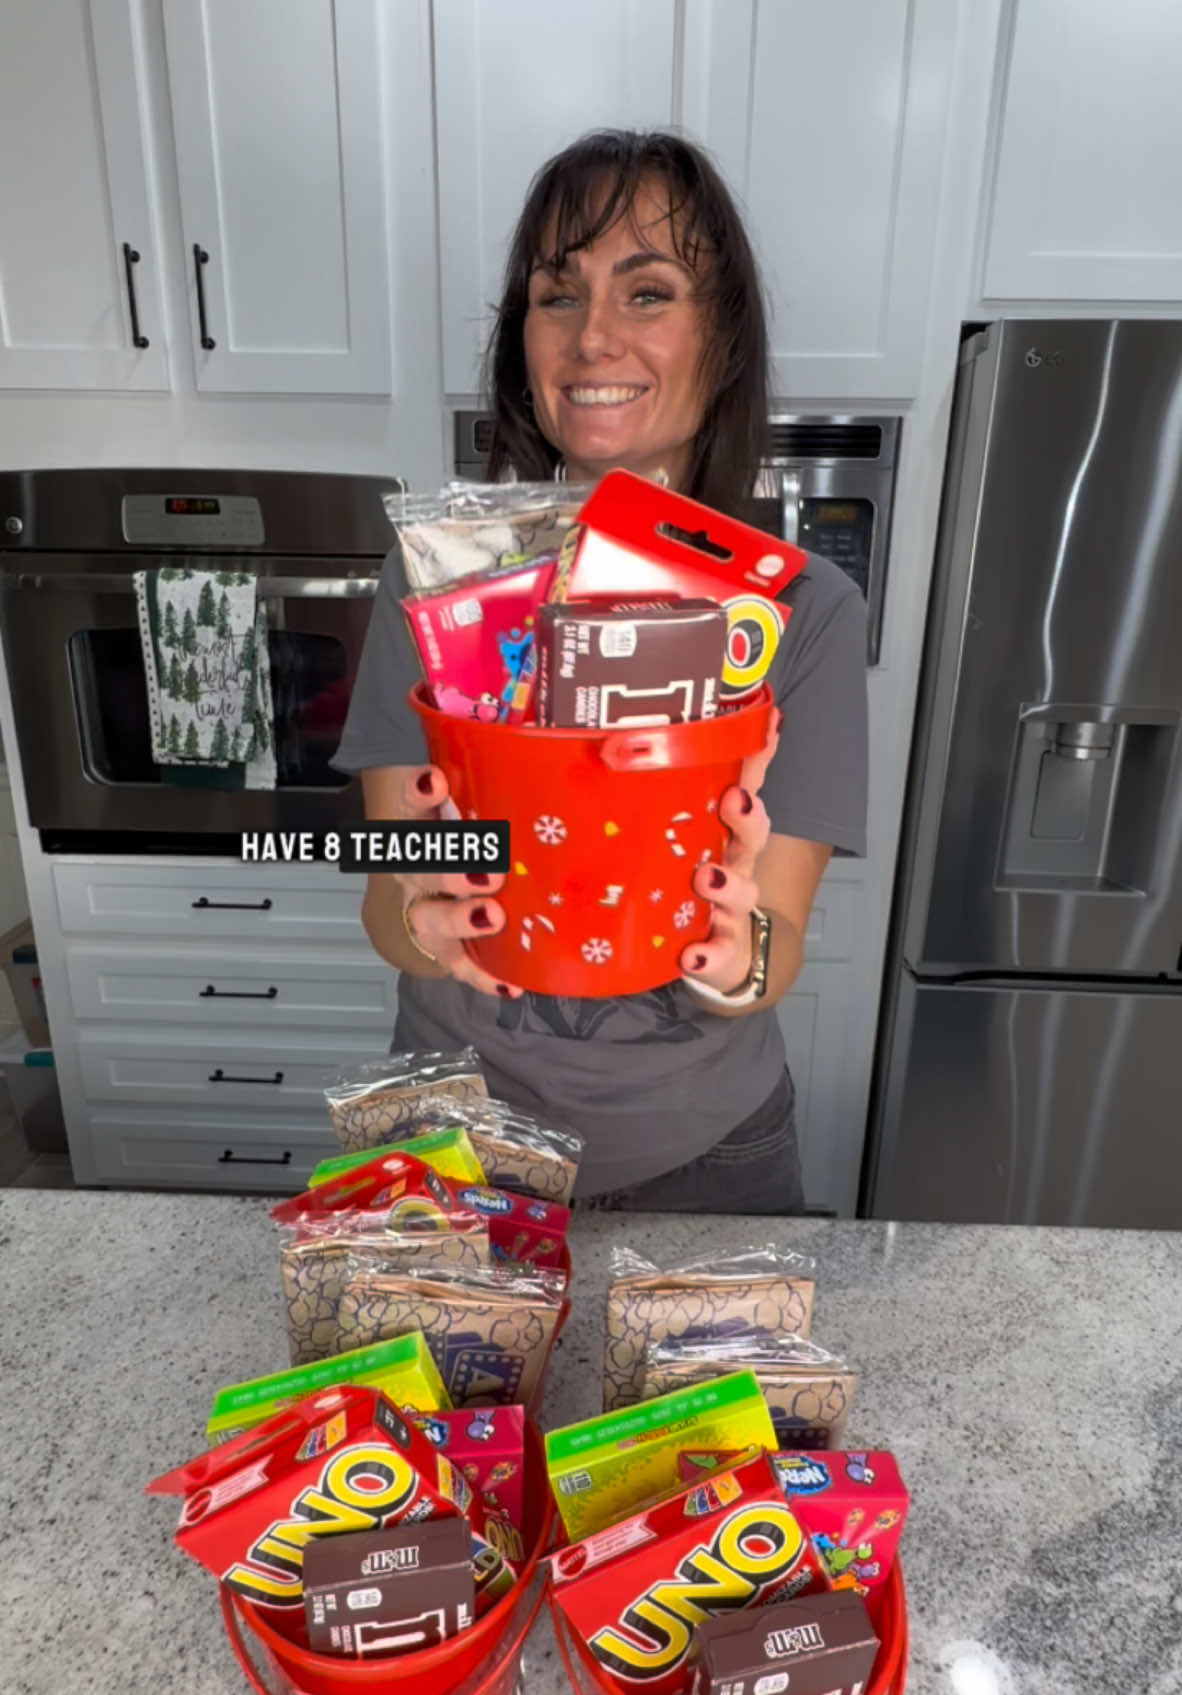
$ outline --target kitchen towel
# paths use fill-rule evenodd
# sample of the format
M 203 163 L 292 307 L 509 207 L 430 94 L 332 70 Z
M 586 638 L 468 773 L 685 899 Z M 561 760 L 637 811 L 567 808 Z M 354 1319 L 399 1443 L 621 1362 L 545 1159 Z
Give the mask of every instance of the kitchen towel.
M 257 597 L 255 576 L 239 571 L 202 572 L 186 567 L 166 567 L 134 573 L 149 709 L 153 757 L 159 766 L 197 768 L 224 774 L 229 785 L 255 789 L 275 788 L 276 776 L 270 670 L 265 609 Z

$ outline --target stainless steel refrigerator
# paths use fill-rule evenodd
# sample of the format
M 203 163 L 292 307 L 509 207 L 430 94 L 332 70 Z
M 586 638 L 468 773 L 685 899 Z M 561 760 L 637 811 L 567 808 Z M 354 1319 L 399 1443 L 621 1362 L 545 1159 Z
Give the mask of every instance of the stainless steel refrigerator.
M 1182 1227 L 1182 322 L 1009 322 L 991 325 L 962 346 L 900 865 L 863 1190 L 863 1209 L 873 1217 L 1153 1227 Z

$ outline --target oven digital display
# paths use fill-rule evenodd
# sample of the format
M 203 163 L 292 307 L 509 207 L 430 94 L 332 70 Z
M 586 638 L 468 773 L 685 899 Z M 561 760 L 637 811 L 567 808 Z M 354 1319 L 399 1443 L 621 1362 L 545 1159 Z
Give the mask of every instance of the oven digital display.
M 840 503 L 817 501 L 813 508 L 813 520 L 821 524 L 849 524 L 855 522 L 858 516 L 858 506 L 853 503 Z
M 220 515 L 222 507 L 217 497 L 166 497 L 163 508 L 168 515 L 192 515 L 215 516 Z

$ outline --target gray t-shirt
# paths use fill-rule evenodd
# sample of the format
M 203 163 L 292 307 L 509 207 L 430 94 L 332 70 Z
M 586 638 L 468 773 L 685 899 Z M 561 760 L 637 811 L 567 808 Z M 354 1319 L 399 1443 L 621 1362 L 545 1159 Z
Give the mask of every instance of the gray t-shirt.
M 480 1054 L 491 1094 L 575 1128 L 588 1139 L 577 1193 L 583 1196 L 629 1186 L 674 1170 L 714 1146 L 771 1096 L 786 1065 L 782 1034 L 774 1009 L 728 1020 L 702 1010 L 680 980 L 648 993 L 613 999 L 580 999 L 532 994 L 505 1003 L 452 981 L 407 976 L 401 978 L 394 1048 L 448 1050 L 471 1044 Z M 831 844 L 839 854 L 864 855 L 867 777 L 866 618 L 861 593 L 835 565 L 811 554 L 807 568 L 780 596 L 792 609 L 769 677 L 784 718 L 780 744 L 761 791 L 774 833 Z M 406 696 L 421 674 L 399 603 L 407 588 L 396 549 L 385 562 L 336 765 L 345 771 L 427 763 L 421 728 Z

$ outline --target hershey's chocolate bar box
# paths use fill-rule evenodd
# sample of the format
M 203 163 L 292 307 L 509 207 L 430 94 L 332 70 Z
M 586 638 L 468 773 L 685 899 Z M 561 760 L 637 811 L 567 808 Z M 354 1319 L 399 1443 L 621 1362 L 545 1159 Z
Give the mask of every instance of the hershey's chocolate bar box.
M 304 1599 L 310 1646 L 315 1651 L 356 1657 L 413 1652 L 435 1646 L 469 1626 L 475 1617 L 470 1527 L 462 1517 L 445 1517 L 368 1532 L 337 1534 L 311 1539 L 304 1553 Z
M 860 1695 L 871 1675 L 879 1644 L 862 1601 L 852 1593 L 838 1591 L 716 1616 L 697 1627 L 697 1643 L 700 1652 L 693 1695 Z
M 726 614 L 722 608 L 705 598 L 618 607 L 576 602 L 542 605 L 537 620 L 539 723 L 553 727 L 588 728 L 655 726 L 715 716 L 726 645 Z

